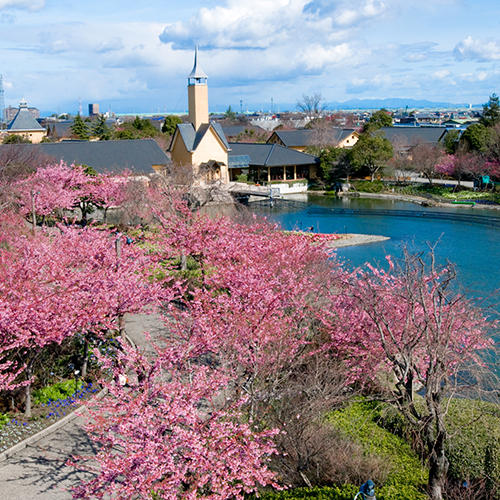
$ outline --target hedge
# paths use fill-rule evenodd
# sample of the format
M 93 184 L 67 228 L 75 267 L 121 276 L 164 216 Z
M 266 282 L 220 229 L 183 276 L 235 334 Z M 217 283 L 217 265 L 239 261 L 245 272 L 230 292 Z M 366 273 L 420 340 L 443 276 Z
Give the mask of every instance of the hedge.
M 377 489 L 377 498 L 393 499 L 404 498 L 411 500 L 419 500 L 427 498 L 424 492 L 428 479 L 428 471 L 421 463 L 419 458 L 404 439 L 390 432 L 379 425 L 376 420 L 379 415 L 379 410 L 376 404 L 363 401 L 358 401 L 351 404 L 344 409 L 330 413 L 329 420 L 333 425 L 364 448 L 366 454 L 386 458 L 391 467 L 386 483 Z

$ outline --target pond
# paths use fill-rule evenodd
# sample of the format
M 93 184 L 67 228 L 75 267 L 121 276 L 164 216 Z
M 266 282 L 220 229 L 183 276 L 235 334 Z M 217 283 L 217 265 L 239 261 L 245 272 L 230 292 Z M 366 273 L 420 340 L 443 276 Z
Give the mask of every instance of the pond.
M 498 304 L 498 293 L 500 285 L 500 212 L 495 210 L 465 207 L 448 208 L 426 207 L 403 201 L 356 198 L 338 198 L 307 194 L 286 197 L 288 201 L 278 201 L 272 209 L 267 201 L 249 205 L 252 212 L 265 216 L 277 222 L 285 229 L 306 229 L 312 227 L 314 232 L 327 233 L 356 233 L 389 236 L 390 240 L 367 245 L 339 248 L 336 255 L 348 265 L 357 266 L 369 262 L 386 266 L 385 255 L 400 257 L 405 246 L 411 251 L 421 251 L 436 243 L 436 256 L 441 263 L 449 260 L 457 266 L 459 286 L 471 297 L 483 297 L 489 305 Z M 479 223 L 467 217 L 480 215 L 490 220 Z M 341 208 L 354 211 L 346 214 L 338 213 Z M 428 215 L 438 218 L 422 217 Z

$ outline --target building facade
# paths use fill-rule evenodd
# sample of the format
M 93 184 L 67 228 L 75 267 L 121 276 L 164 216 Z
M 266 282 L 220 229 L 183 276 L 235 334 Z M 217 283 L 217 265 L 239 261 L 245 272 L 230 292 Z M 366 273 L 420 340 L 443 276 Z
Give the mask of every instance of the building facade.
M 17 113 L 7 127 L 6 133 L 10 135 L 19 135 L 36 144 L 41 142 L 43 138 L 47 135 L 46 129 L 42 127 L 34 117 L 27 104 L 26 101 L 21 101 Z
M 189 112 L 188 123 L 179 124 L 173 136 L 169 149 L 173 163 L 179 167 L 192 166 L 195 180 L 200 183 L 209 182 L 219 180 L 225 183 L 229 182 L 228 155 L 230 148 L 221 126 L 209 121 L 207 76 L 198 64 L 198 51 L 196 47 L 193 69 L 188 77 L 188 106 Z

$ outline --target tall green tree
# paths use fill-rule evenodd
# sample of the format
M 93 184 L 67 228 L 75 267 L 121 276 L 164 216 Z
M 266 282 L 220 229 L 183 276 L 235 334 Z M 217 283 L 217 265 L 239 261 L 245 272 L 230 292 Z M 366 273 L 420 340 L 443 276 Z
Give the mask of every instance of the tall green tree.
M 447 154 L 454 154 L 457 150 L 459 142 L 460 134 L 459 130 L 449 130 L 444 137 L 443 142 L 444 147 Z
M 229 105 L 224 115 L 226 119 L 232 120 L 236 119 L 236 114 L 232 109 L 231 105 Z
M 492 129 L 480 123 L 474 123 L 465 130 L 461 137 L 460 143 L 467 151 L 474 151 L 482 153 L 486 153 L 489 147 L 492 137 Z
M 492 127 L 499 123 L 500 123 L 500 107 L 499 98 L 494 92 L 490 97 L 488 103 L 483 106 L 483 112 L 480 121 L 481 124 L 487 127 Z
M 73 135 L 83 140 L 88 140 L 90 137 L 90 131 L 89 126 L 82 118 L 79 113 L 75 118 L 73 123 L 70 128 Z
M 111 131 L 106 124 L 106 119 L 104 115 L 99 115 L 93 125 L 92 130 L 92 134 L 97 137 L 101 140 L 109 140 L 111 136 Z
M 379 129 L 383 127 L 392 127 L 393 123 L 392 117 L 389 111 L 383 108 L 373 113 L 369 120 L 365 125 L 364 132 L 372 132 Z
M 182 122 L 181 118 L 175 115 L 169 115 L 165 117 L 165 120 L 162 126 L 162 132 L 172 136 L 175 132 L 177 125 L 182 123 Z
M 393 157 L 393 148 L 388 139 L 379 135 L 373 135 L 365 133 L 361 135 L 359 139 L 351 150 L 351 161 L 354 167 L 361 168 L 367 168 L 371 175 L 371 179 L 373 183 L 376 173 Z

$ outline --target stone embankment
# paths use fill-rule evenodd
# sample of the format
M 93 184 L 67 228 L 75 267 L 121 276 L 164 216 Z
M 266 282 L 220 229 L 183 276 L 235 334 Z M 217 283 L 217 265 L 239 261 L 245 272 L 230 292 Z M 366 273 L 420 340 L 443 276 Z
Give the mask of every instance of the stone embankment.
M 461 206 L 450 202 L 441 202 L 430 198 L 412 195 L 406 195 L 395 193 L 376 193 L 354 192 L 340 192 L 339 197 L 354 197 L 378 199 L 404 201 L 417 204 L 424 206 L 435 207 L 456 208 Z M 483 209 L 500 210 L 500 205 L 482 204 L 476 204 L 475 207 L 471 205 L 462 205 L 461 208 L 478 208 Z

